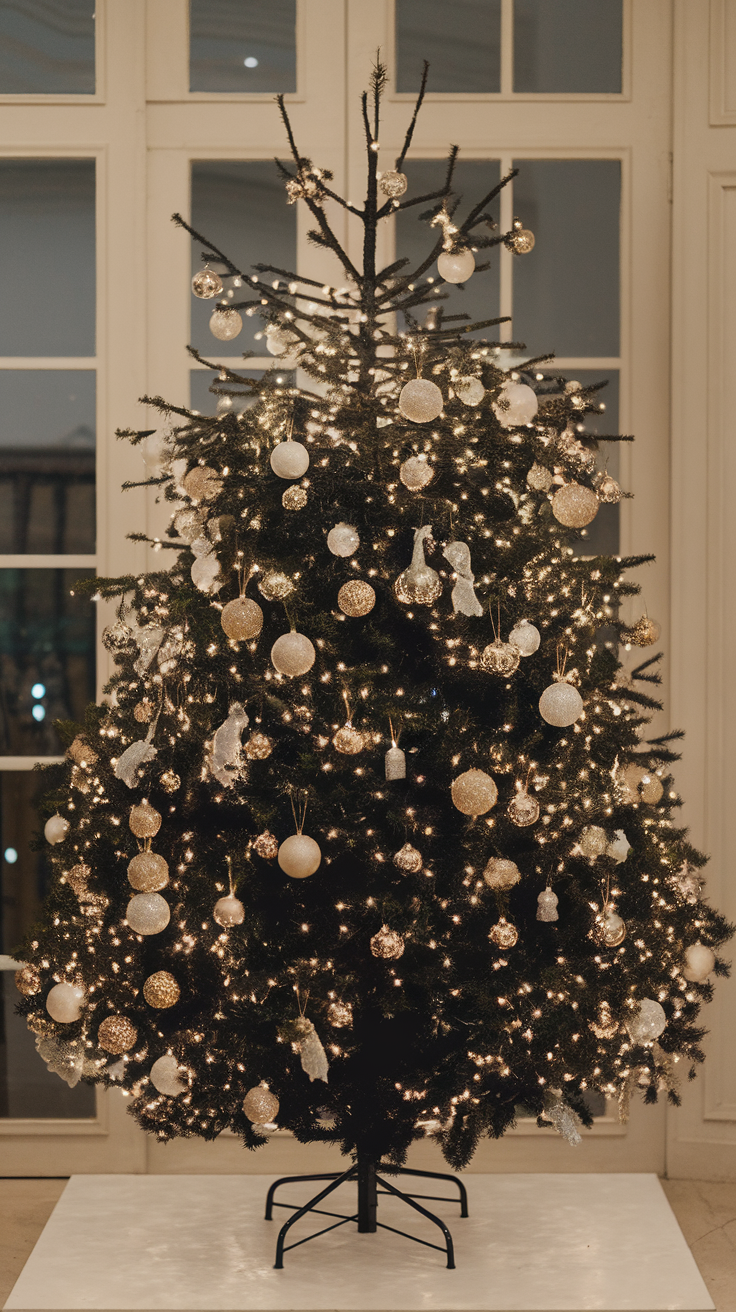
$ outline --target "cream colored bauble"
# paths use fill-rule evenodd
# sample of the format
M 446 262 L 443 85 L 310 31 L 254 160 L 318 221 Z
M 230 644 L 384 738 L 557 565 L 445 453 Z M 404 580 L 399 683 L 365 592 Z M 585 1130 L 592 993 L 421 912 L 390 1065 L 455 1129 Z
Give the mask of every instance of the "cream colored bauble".
M 341 521 L 331 529 L 327 536 L 327 546 L 331 553 L 339 557 L 348 557 L 356 552 L 361 544 L 358 532 L 353 526 Z
M 600 504 L 595 492 L 584 486 L 573 482 L 563 485 L 552 497 L 552 509 L 555 517 L 564 527 L 581 528 L 590 524 L 597 514 Z
M 509 643 L 516 647 L 522 657 L 529 657 L 538 650 L 541 640 L 540 631 L 526 619 L 521 619 L 509 635 Z
M 162 932 L 168 925 L 170 918 L 170 911 L 169 904 L 158 892 L 136 894 L 129 901 L 126 912 L 126 919 L 130 928 L 136 933 L 145 936 L 152 935 Z
M 310 462 L 309 454 L 306 447 L 301 443 L 290 440 L 279 443 L 271 452 L 270 463 L 273 472 L 282 479 L 298 479 L 306 473 Z
M 146 798 L 141 803 L 131 808 L 129 819 L 129 826 L 132 832 L 139 838 L 153 838 L 158 832 L 161 825 L 161 815 L 150 804 Z
M 483 872 L 483 879 L 489 887 L 497 889 L 508 889 L 516 885 L 521 880 L 521 874 L 515 862 L 502 858 L 491 858 L 487 863 Z
M 542 694 L 539 701 L 539 709 L 543 719 L 548 723 L 556 727 L 567 727 L 574 723 L 582 714 L 584 707 L 583 700 L 578 690 L 572 685 L 564 681 L 560 681 L 549 685 Z
M 526 425 L 532 422 L 538 410 L 538 402 L 537 397 L 533 390 L 525 384 L 517 382 L 509 381 L 502 386 L 496 399 L 493 403 L 493 407 L 495 414 L 502 426 L 507 427 Z
M 461 376 L 454 380 L 452 386 L 456 396 L 460 399 L 463 404 L 473 407 L 479 405 L 485 394 L 485 389 L 480 379 L 474 376 Z
M 443 252 L 437 260 L 438 274 L 447 282 L 454 284 L 459 284 L 468 280 L 475 270 L 475 259 L 472 251 L 466 248 L 453 252 Z
M 399 399 L 399 409 L 402 415 L 413 422 L 422 423 L 430 422 L 439 416 L 442 411 L 444 402 L 440 388 L 430 380 L 419 378 L 410 381 L 402 388 Z
M 243 903 L 232 893 L 219 899 L 216 903 L 213 910 L 213 917 L 217 923 L 223 927 L 228 927 L 243 923 L 245 916 L 245 909 Z
M 425 457 L 421 456 L 415 456 L 407 459 L 400 465 L 399 476 L 401 481 L 410 491 L 417 491 L 428 485 L 434 475 L 434 470 Z
M 57 813 L 49 818 L 44 827 L 44 835 L 46 839 L 50 844 L 54 845 L 64 841 L 69 830 L 69 822 L 63 817 Z
M 699 941 L 687 948 L 685 952 L 685 961 L 681 972 L 686 980 L 700 983 L 704 982 L 715 967 L 715 954 L 705 945 Z
M 166 1054 L 157 1059 L 152 1065 L 149 1078 L 154 1087 L 158 1092 L 167 1096 L 174 1097 L 188 1089 L 187 1081 L 181 1076 L 177 1060 L 170 1054 Z
M 52 1019 L 60 1023 L 71 1023 L 79 1019 L 85 999 L 85 990 L 79 986 L 73 985 L 65 981 L 52 986 L 46 1000 L 46 1008 Z
M 660 1004 L 653 999 L 643 998 L 635 1015 L 625 1021 L 626 1027 L 634 1043 L 650 1043 L 660 1037 L 666 1027 L 667 1022 L 666 1013 Z
M 196 465 L 184 476 L 183 485 L 186 495 L 195 503 L 202 501 L 212 500 L 218 496 L 222 488 L 222 479 L 217 471 L 207 466 Z
M 250 640 L 258 636 L 263 624 L 263 612 L 259 604 L 247 597 L 239 597 L 227 603 L 223 608 L 221 615 L 221 624 L 226 635 L 234 640 Z
M 261 1086 L 256 1086 L 249 1091 L 243 1100 L 242 1107 L 246 1116 L 253 1124 L 260 1125 L 268 1124 L 274 1121 L 278 1114 L 279 1108 L 279 1099 L 265 1087 Z
M 282 870 L 291 877 L 300 879 L 311 876 L 320 866 L 322 857 L 321 850 L 317 842 L 312 837 L 299 833 L 288 837 L 280 846 L 278 852 L 278 862 Z
M 235 309 L 225 308 L 219 308 L 214 310 L 210 317 L 209 324 L 210 331 L 218 340 L 229 341 L 238 336 L 243 326 L 242 316 Z
M 277 671 L 287 676 L 295 677 L 306 674 L 313 666 L 316 655 L 315 649 L 312 643 L 305 635 L 293 631 L 278 638 L 271 649 L 271 661 Z
M 498 795 L 497 787 L 492 777 L 482 770 L 471 769 L 458 776 L 451 785 L 452 800 L 456 808 L 465 814 L 475 816 L 484 814 L 495 805 Z

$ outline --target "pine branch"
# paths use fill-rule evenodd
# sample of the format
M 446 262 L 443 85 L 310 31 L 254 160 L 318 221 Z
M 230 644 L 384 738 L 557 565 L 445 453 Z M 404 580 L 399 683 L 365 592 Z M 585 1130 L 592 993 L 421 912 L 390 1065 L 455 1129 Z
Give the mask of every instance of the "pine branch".
M 400 172 L 412 141 L 417 119 L 425 94 L 429 69 L 429 62 L 425 60 L 423 64 L 423 70 L 420 88 L 415 105 L 413 115 L 406 133 L 402 149 L 395 163 L 395 170 Z

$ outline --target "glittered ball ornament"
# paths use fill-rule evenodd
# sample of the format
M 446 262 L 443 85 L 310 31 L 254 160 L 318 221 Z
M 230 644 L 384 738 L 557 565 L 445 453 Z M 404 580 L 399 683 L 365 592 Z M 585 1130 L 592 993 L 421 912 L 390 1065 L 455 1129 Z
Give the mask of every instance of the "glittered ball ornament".
M 497 946 L 504 949 L 514 946 L 518 941 L 518 932 L 513 924 L 509 922 L 502 916 L 497 923 L 492 927 L 489 933 L 489 939 Z
M 145 936 L 155 935 L 163 931 L 168 925 L 170 918 L 170 909 L 166 900 L 157 892 L 136 894 L 129 901 L 126 912 L 126 919 L 130 928 L 136 933 Z
M 398 868 L 407 872 L 416 873 L 422 869 L 423 863 L 422 854 L 408 842 L 393 856 L 393 862 Z
M 242 330 L 243 322 L 241 315 L 235 309 L 225 308 L 217 308 L 210 317 L 209 324 L 210 331 L 218 340 L 229 341 L 237 337 Z
M 152 807 L 148 801 L 144 800 L 139 804 L 131 808 L 129 819 L 129 826 L 134 835 L 140 838 L 154 837 L 159 831 L 161 824 L 161 815 Z
M 548 686 L 541 695 L 539 702 L 539 710 L 542 717 L 547 723 L 556 727 L 568 727 L 578 719 L 583 712 L 584 706 L 583 700 L 578 690 L 571 684 L 565 681 L 559 681 Z
M 463 404 L 472 407 L 479 405 L 485 394 L 485 389 L 480 379 L 473 376 L 462 376 L 453 380 L 452 386 L 455 394 Z
M 263 623 L 263 612 L 258 603 L 246 597 L 239 597 L 227 603 L 223 608 L 221 615 L 221 623 L 223 630 L 228 637 L 236 641 L 249 641 L 258 636 L 261 631 Z
M 248 1092 L 243 1100 L 242 1107 L 246 1116 L 253 1124 L 260 1125 L 271 1123 L 276 1119 L 279 1111 L 279 1100 L 269 1089 L 257 1085 Z
M 486 884 L 492 888 L 502 890 L 511 888 L 520 882 L 521 874 L 516 863 L 511 860 L 503 858 L 491 858 L 487 863 L 483 872 L 483 878 Z
M 419 491 L 430 483 L 434 475 L 434 470 L 426 458 L 421 456 L 413 456 L 404 461 L 400 466 L 399 475 L 401 482 L 411 491 Z
M 514 627 L 509 636 L 509 641 L 519 652 L 521 657 L 528 657 L 534 654 L 540 646 L 541 636 L 536 626 L 524 618 Z
M 454 806 L 464 814 L 475 816 L 484 814 L 495 805 L 498 795 L 497 787 L 492 777 L 482 770 L 471 769 L 458 776 L 451 785 L 451 795 Z
M 625 1021 L 626 1027 L 633 1042 L 637 1044 L 650 1043 L 660 1037 L 666 1027 L 667 1020 L 665 1011 L 657 1001 L 645 997 L 641 1002 L 635 1014 Z
M 563 485 L 552 497 L 552 510 L 555 517 L 564 527 L 581 528 L 591 523 L 598 512 L 600 502 L 594 491 L 584 486 L 574 482 Z
M 181 783 L 181 777 L 172 770 L 166 770 L 160 777 L 160 784 L 168 794 L 172 794 L 180 789 Z
M 664 789 L 661 781 L 655 773 L 632 762 L 622 773 L 619 777 L 625 800 L 630 801 L 641 801 L 650 805 L 655 805 L 661 800 Z
M 308 502 L 308 494 L 305 488 L 299 487 L 290 487 L 285 490 L 282 495 L 282 506 L 289 511 L 297 511 L 305 507 Z
M 351 723 L 347 723 L 335 733 L 332 742 L 337 751 L 346 755 L 355 755 L 362 751 L 366 745 L 365 736 L 353 727 Z
M 159 891 L 169 884 L 169 868 L 167 862 L 160 854 L 146 851 L 139 854 L 132 859 L 128 866 L 128 879 L 131 885 L 136 891 L 150 893 Z
M 331 553 L 339 557 L 348 557 L 356 552 L 361 544 L 358 532 L 353 526 L 341 521 L 331 529 L 327 536 L 327 546 Z
M 475 259 L 472 251 L 466 248 L 453 252 L 443 252 L 437 260 L 438 274 L 447 282 L 454 284 L 461 284 L 471 277 L 475 269 Z
M 553 482 L 553 474 L 549 469 L 542 465 L 535 462 L 527 473 L 526 478 L 527 485 L 533 490 L 545 493 L 549 490 Z
M 328 1006 L 327 1013 L 327 1018 L 329 1023 L 336 1028 L 347 1028 L 352 1026 L 353 1020 L 352 1005 L 341 1002 L 335 1001 Z
M 420 423 L 427 423 L 437 418 L 442 411 L 444 403 L 442 393 L 439 387 L 430 380 L 418 378 L 410 381 L 403 386 L 399 399 L 399 409 L 401 414 L 410 421 Z
M 223 292 L 223 284 L 219 275 L 208 267 L 194 274 L 192 281 L 192 290 L 195 296 L 201 299 L 211 299 Z
M 608 948 L 619 947 L 626 937 L 626 925 L 623 919 L 610 907 L 606 907 L 596 920 L 595 931 L 595 936 L 600 944 Z
M 403 955 L 405 948 L 404 940 L 400 934 L 390 929 L 385 923 L 380 930 L 370 939 L 370 950 L 375 957 L 390 960 L 397 960 Z
M 207 466 L 197 465 L 188 472 L 183 481 L 183 486 L 186 494 L 191 500 L 196 502 L 212 500 L 218 496 L 222 488 L 222 478 L 215 470 Z
M 538 905 L 536 915 L 537 920 L 543 922 L 553 922 L 559 920 L 558 908 L 558 896 L 550 889 L 546 889 L 541 891 L 537 898 Z
M 493 405 L 494 413 L 503 427 L 510 427 L 526 425 L 532 422 L 538 410 L 538 401 L 533 389 L 522 383 L 510 381 L 502 386 Z
M 245 909 L 243 903 L 232 893 L 219 899 L 215 904 L 213 911 L 213 918 L 221 927 L 229 927 L 242 924 L 245 918 Z
M 41 979 L 38 971 L 33 965 L 25 965 L 16 970 L 14 978 L 16 987 L 21 994 L 25 996 L 33 996 L 40 992 L 41 986 Z
M 509 240 L 508 244 L 514 253 L 520 255 L 524 255 L 531 252 L 535 245 L 535 234 L 530 230 L 525 228 L 519 223 L 515 222 L 512 234 Z
M 133 711 L 134 717 L 138 723 L 149 723 L 153 717 L 154 711 L 154 706 L 152 702 L 146 698 L 144 698 L 134 706 Z
M 47 821 L 44 827 L 44 835 L 46 839 L 50 844 L 55 845 L 65 840 L 69 830 L 69 822 L 63 817 L 57 813 L 51 817 Z
M 540 811 L 539 802 L 523 788 L 518 790 L 509 803 L 507 810 L 507 815 L 516 826 L 525 827 L 535 823 L 539 817 Z
M 205 523 L 205 514 L 193 507 L 187 507 L 176 514 L 174 518 L 174 527 L 181 538 L 189 544 L 203 534 Z
M 271 661 L 275 669 L 280 673 L 290 677 L 296 677 L 306 674 L 313 666 L 316 655 L 315 649 L 311 641 L 303 634 L 293 631 L 278 638 L 271 649 Z
M 156 1060 L 152 1065 L 149 1077 L 152 1084 L 157 1092 L 166 1096 L 174 1097 L 187 1090 L 188 1086 L 187 1082 L 182 1076 L 179 1069 L 179 1064 L 174 1056 L 170 1054 L 165 1054 Z
M 514 645 L 497 639 L 483 649 L 480 659 L 480 663 L 483 669 L 489 672 L 503 676 L 511 675 L 518 668 L 520 659 L 520 652 Z
M 607 852 L 608 844 L 608 838 L 606 832 L 602 827 L 592 825 L 586 827 L 582 832 L 579 842 L 582 854 L 592 861 Z
M 81 987 L 64 981 L 53 986 L 46 999 L 46 1010 L 53 1020 L 65 1024 L 75 1022 L 80 1018 L 85 998 L 85 990 Z
M 148 1005 L 157 1009 L 167 1009 L 175 1005 L 179 1000 L 181 991 L 178 982 L 172 974 L 166 971 L 158 971 L 148 977 L 145 981 L 143 987 L 143 996 Z
M 310 459 L 308 450 L 302 443 L 291 440 L 287 440 L 278 444 L 271 452 L 270 463 L 272 470 L 281 479 L 297 479 L 302 477 L 309 467 Z
M 714 968 L 716 959 L 710 948 L 698 941 L 686 948 L 682 973 L 687 981 L 701 983 L 705 981 Z
M 408 182 L 406 175 L 402 172 L 395 170 L 387 170 L 381 176 L 379 182 L 379 186 L 384 195 L 392 199 L 396 198 L 404 194 L 407 190 Z
M 283 573 L 278 571 L 271 571 L 258 581 L 258 589 L 267 600 L 283 600 L 294 592 L 294 582 Z
M 306 878 L 314 874 L 321 864 L 322 854 L 319 845 L 313 838 L 301 833 L 297 833 L 287 838 L 280 846 L 278 852 L 278 863 L 281 868 L 288 876 L 299 879 Z
M 248 759 L 255 760 L 260 760 L 267 759 L 271 754 L 273 750 L 273 745 L 270 739 L 265 735 L 257 731 L 251 735 L 244 746 L 244 752 Z
M 273 860 L 278 856 L 279 844 L 275 836 L 266 830 L 255 839 L 253 845 L 254 849 L 258 856 L 265 860 Z
M 114 1015 L 106 1018 L 101 1024 L 98 1031 L 98 1046 L 111 1054 L 119 1055 L 130 1050 L 136 1043 L 138 1035 L 137 1027 L 126 1017 L 118 1015 Z
M 363 617 L 375 607 L 376 595 L 374 588 L 364 580 L 351 580 L 340 587 L 338 594 L 338 606 L 343 613 L 351 617 Z

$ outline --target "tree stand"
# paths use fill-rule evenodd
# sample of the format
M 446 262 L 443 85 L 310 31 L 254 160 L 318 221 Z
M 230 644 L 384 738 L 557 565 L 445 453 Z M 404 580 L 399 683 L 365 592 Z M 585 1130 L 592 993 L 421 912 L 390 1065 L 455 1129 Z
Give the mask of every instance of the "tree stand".
M 430 1201 L 459 1202 L 461 1218 L 468 1217 L 467 1193 L 464 1184 L 453 1175 L 396 1167 L 388 1167 L 370 1160 L 359 1153 L 356 1162 L 345 1172 L 283 1177 L 272 1184 L 267 1195 L 265 1219 L 271 1221 L 274 1206 L 291 1209 L 294 1213 L 281 1228 L 277 1239 L 275 1269 L 282 1269 L 284 1253 L 348 1222 L 357 1221 L 359 1233 L 375 1233 L 380 1227 L 446 1254 L 448 1269 L 455 1269 L 453 1240 L 450 1231 L 442 1220 L 414 1199 L 420 1198 Z M 377 1219 L 378 1199 L 381 1195 L 396 1197 L 428 1219 L 442 1231 L 445 1243 L 440 1246 L 384 1224 Z M 379 1174 L 380 1169 L 398 1175 L 448 1181 L 459 1189 L 459 1199 L 451 1199 L 440 1196 L 407 1193 L 398 1189 Z M 353 1180 L 358 1182 L 358 1206 L 355 1214 L 346 1215 L 324 1210 L 318 1205 L 343 1184 Z M 274 1201 L 276 1190 L 283 1185 L 304 1181 L 330 1181 L 323 1189 L 302 1206 Z M 311 1212 L 336 1219 L 334 1223 L 289 1245 L 285 1241 L 292 1226 L 302 1217 Z

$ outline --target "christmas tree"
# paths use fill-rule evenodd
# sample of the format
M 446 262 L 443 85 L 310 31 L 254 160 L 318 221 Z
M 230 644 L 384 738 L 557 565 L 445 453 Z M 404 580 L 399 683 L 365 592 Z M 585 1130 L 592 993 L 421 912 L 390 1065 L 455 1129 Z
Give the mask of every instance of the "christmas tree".
M 585 415 L 601 411 L 599 391 L 559 378 L 548 358 L 505 371 L 493 320 L 442 315 L 446 286 L 481 277 L 501 242 L 522 258 L 535 240 L 519 221 L 500 234 L 488 210 L 499 186 L 469 206 L 453 191 L 454 148 L 438 192 L 408 198 L 404 166 L 425 84 L 393 170 L 378 173 L 379 109 L 386 71 L 378 64 L 363 104 L 368 182 L 362 209 L 333 192 L 330 174 L 301 155 L 280 101 L 294 164 L 282 167 L 287 202 L 307 206 L 314 224 L 310 240 L 340 262 L 343 284 L 327 285 L 267 264 L 246 272 L 177 216 L 204 251 L 193 294 L 214 301 L 210 327 L 223 342 L 237 338 L 244 314 L 262 316 L 269 350 L 311 381 L 299 388 L 273 368 L 260 378 L 215 364 L 215 417 L 147 398 L 166 424 L 167 464 L 152 482 L 173 511 L 159 571 L 90 583 L 90 591 L 118 601 L 118 616 L 103 637 L 117 664 L 104 703 L 90 707 L 84 725 L 64 725 L 68 763 L 50 769 L 45 832 L 55 873 L 42 924 L 19 949 L 21 1005 L 47 1063 L 66 1077 L 123 1086 L 139 1124 L 162 1139 L 235 1130 L 249 1149 L 264 1144 L 275 1120 L 302 1141 L 338 1141 L 344 1153 L 400 1165 L 414 1139 L 431 1133 L 454 1168 L 468 1164 L 481 1135 L 502 1136 L 522 1107 L 575 1141 L 593 1090 L 626 1104 L 632 1088 L 677 1102 L 676 1060 L 690 1076 L 702 1058 L 698 1011 L 727 965 L 715 955 L 731 929 L 701 897 L 703 858 L 673 819 L 680 804 L 671 776 L 676 734 L 647 738 L 659 680 L 655 654 L 627 673 L 617 648 L 655 645 L 659 628 L 646 615 L 627 629 L 619 605 L 639 592 L 629 572 L 651 558 L 586 556 L 584 529 L 621 488 L 596 466 L 597 440 L 584 431 Z M 426 259 L 376 268 L 377 226 L 411 206 L 428 229 Z M 362 267 L 349 259 L 330 219 L 340 206 L 365 228 Z

